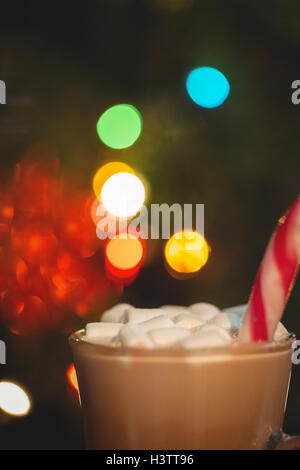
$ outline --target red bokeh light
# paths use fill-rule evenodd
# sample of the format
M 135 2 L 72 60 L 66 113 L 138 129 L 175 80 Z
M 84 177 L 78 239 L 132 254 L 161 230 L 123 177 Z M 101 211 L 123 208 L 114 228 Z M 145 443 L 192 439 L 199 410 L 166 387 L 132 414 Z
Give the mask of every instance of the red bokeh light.
M 37 147 L 28 153 L 17 166 L 10 183 L 0 189 L 0 318 L 11 331 L 17 334 L 38 334 L 49 329 L 60 327 L 75 313 L 80 316 L 87 315 L 99 299 L 103 299 L 107 293 L 109 284 L 105 275 L 103 254 L 104 244 L 97 237 L 94 223 L 91 217 L 91 206 L 95 197 L 90 193 L 79 191 L 63 178 L 59 172 L 58 160 L 41 147 Z

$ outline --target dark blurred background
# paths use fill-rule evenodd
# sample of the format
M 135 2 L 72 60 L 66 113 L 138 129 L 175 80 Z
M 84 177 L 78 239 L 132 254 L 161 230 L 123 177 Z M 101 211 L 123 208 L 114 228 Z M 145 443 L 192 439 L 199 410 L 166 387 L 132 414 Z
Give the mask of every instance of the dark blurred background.
M 23 0 L 2 3 L 0 19 L 0 79 L 5 81 L 7 89 L 7 104 L 0 107 L 0 138 L 1 180 L 11 171 L 30 145 L 42 141 L 50 145 L 60 160 L 63 174 L 70 176 L 80 188 L 90 189 L 93 175 L 100 166 L 112 160 L 123 161 L 131 165 L 147 179 L 150 188 L 149 203 L 205 203 L 205 234 L 212 250 L 208 263 L 194 278 L 184 281 L 175 279 L 165 270 L 162 241 L 157 256 L 143 268 L 135 282 L 120 292 L 114 290 L 99 305 L 99 311 L 121 300 L 139 306 L 157 306 L 165 303 L 188 304 L 198 301 L 211 302 L 223 307 L 245 303 L 266 245 L 277 220 L 299 194 L 299 140 L 300 108 L 291 103 L 291 82 L 300 78 L 300 31 L 299 27 L 300 3 L 295 1 L 260 2 L 175 0 L 104 0 L 81 2 L 43 2 Z M 71 328 L 34 337 L 15 335 L 0 323 L 0 337 L 7 343 L 7 365 L 0 365 L 0 376 L 23 384 L 31 394 L 33 406 L 31 413 L 24 418 L 10 418 L 0 414 L 0 449 L 79 449 L 84 447 L 78 402 L 67 380 L 66 371 L 72 360 L 66 337 Z M 143 131 L 137 142 L 126 150 L 111 150 L 101 143 L 96 132 L 96 120 L 106 108 L 119 103 L 132 103 L 143 115 Z M 187 95 L 184 82 L 190 70 L 202 65 L 216 67 L 224 73 L 231 85 L 230 97 L 219 108 L 208 110 L 196 106 Z M 284 428 L 287 433 L 300 433 L 300 366 L 294 366 Z M 297 280 L 284 317 L 285 326 L 300 336 L 300 284 Z M 86 324 L 86 318 L 78 318 L 76 328 Z M 93 311 L 87 319 L 97 318 L 99 312 Z

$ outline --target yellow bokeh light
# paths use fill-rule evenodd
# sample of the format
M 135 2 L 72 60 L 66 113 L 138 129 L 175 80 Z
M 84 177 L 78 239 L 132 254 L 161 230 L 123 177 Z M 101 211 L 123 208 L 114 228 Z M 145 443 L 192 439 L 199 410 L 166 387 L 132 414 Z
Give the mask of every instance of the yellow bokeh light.
M 132 235 L 128 234 L 126 238 L 120 238 L 119 236 L 114 239 L 109 240 L 106 246 L 106 257 L 110 264 L 114 267 L 121 270 L 129 270 L 134 268 L 139 265 L 142 260 L 144 253 L 144 249 L 143 242 L 139 239 Z
M 190 230 L 184 230 L 173 235 L 168 241 L 165 247 L 165 258 L 169 266 L 175 271 L 181 273 L 194 273 L 200 270 L 206 263 L 208 259 L 210 250 L 209 246 L 204 237 L 197 232 Z
M 117 173 L 124 172 L 135 174 L 134 170 L 130 166 L 125 163 L 121 162 L 109 162 L 99 168 L 94 176 L 93 181 L 93 189 L 96 197 L 100 200 L 101 191 L 106 181 L 113 175 Z
M 100 197 L 104 207 L 111 215 L 121 218 L 126 218 L 135 215 L 141 208 L 145 199 L 145 189 L 141 180 L 134 174 L 126 172 L 121 172 L 113 175 L 105 182 L 102 188 Z
M 22 387 L 14 383 L 5 381 L 0 381 L 0 409 L 1 409 L 8 414 L 15 416 L 24 416 L 28 414 L 30 410 L 31 405 L 29 397 Z

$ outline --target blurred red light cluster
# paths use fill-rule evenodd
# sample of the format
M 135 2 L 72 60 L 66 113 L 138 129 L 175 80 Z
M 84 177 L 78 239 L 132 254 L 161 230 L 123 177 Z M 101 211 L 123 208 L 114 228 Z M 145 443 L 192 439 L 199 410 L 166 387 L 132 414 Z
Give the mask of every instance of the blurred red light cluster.
M 80 191 L 64 180 L 59 172 L 59 165 L 56 158 L 45 154 L 44 150 L 37 148 L 32 152 L 28 153 L 17 167 L 11 181 L 0 188 L 0 316 L 5 325 L 15 334 L 34 334 L 62 325 L 64 321 L 75 313 L 80 316 L 86 315 L 98 298 L 106 293 L 108 285 L 104 270 L 103 246 L 96 235 L 95 225 L 90 215 L 94 198 L 91 194 Z

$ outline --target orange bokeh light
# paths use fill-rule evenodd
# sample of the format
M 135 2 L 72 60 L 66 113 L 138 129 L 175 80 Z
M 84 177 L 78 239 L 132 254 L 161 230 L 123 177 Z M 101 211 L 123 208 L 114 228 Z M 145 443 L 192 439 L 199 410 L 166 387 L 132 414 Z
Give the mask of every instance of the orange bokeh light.
M 76 372 L 74 364 L 72 363 L 69 367 L 67 371 L 67 377 L 69 382 L 73 388 L 77 391 L 78 391 L 78 384 Z
M 99 168 L 94 176 L 93 181 L 93 189 L 96 197 L 99 201 L 101 199 L 100 195 L 104 184 L 110 177 L 117 173 L 124 172 L 128 173 L 135 174 L 134 170 L 128 165 L 122 162 L 109 162 Z
M 134 268 L 140 264 L 142 260 L 144 252 L 144 247 L 142 241 L 138 238 L 130 234 L 125 234 L 126 238 L 123 239 L 119 234 L 115 239 L 110 239 L 106 246 L 106 251 L 105 251 L 107 260 L 116 268 L 122 270 L 130 270 Z
M 5 206 L 2 211 L 2 214 L 4 218 L 9 220 L 13 219 L 14 214 L 14 210 L 13 206 Z
M 107 242 L 105 252 L 105 263 L 107 275 L 113 282 L 120 283 L 123 285 L 131 283 L 136 277 L 138 273 L 145 255 L 145 245 L 144 241 L 131 234 L 121 234 L 127 238 L 122 238 L 119 233 L 114 239 L 111 239 Z

